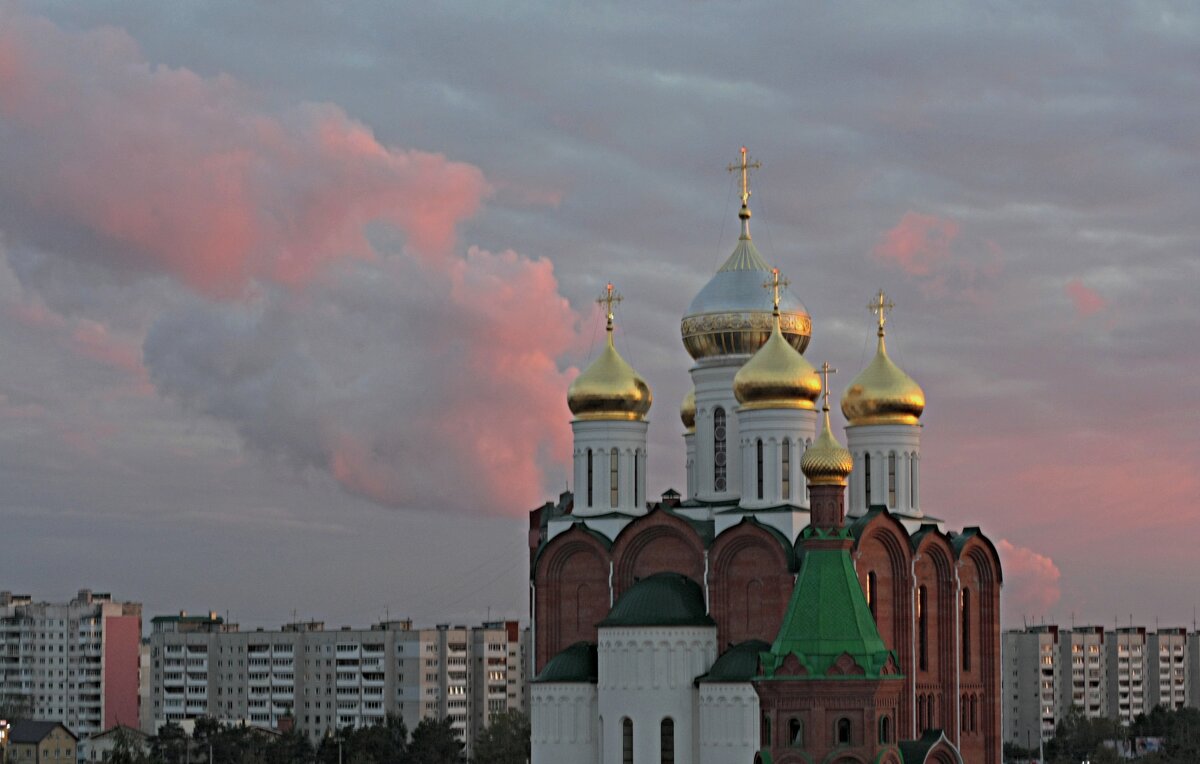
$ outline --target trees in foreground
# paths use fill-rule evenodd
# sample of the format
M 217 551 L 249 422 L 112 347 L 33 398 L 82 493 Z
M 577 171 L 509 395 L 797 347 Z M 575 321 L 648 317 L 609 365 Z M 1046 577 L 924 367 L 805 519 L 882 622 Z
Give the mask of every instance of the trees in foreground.
M 304 734 L 294 731 L 281 734 L 252 727 L 222 725 L 214 719 L 198 719 L 191 737 L 179 725 L 168 723 L 150 740 L 148 752 L 134 746 L 119 746 L 110 760 L 113 764 L 203 764 L 210 760 L 216 764 L 409 764 L 466 764 L 462 745 L 448 720 L 423 719 L 410 734 L 401 717 L 389 715 L 381 724 L 360 728 L 346 727 L 326 737 L 314 748 Z M 472 761 L 481 764 L 524 764 L 529 760 L 530 726 L 528 717 L 520 712 L 508 712 L 495 716 L 479 737 Z
M 1084 761 L 1094 764 L 1117 764 L 1128 760 L 1117 750 L 1118 746 L 1130 751 L 1139 764 L 1194 764 L 1200 761 L 1200 710 L 1192 708 L 1169 710 L 1158 705 L 1148 714 L 1141 714 L 1128 728 L 1113 719 L 1086 717 L 1074 708 L 1057 727 L 1055 736 L 1044 744 L 1045 764 L 1077 764 Z M 1004 759 L 1009 763 L 1037 760 L 1038 749 L 1026 750 L 1006 743 Z M 1161 750 L 1138 751 L 1136 741 L 1140 740 L 1153 739 L 1161 743 Z

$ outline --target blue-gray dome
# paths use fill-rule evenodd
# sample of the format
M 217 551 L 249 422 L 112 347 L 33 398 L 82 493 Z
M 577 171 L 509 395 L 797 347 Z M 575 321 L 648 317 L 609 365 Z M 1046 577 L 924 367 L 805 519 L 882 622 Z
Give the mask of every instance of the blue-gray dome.
M 751 355 L 759 349 L 770 336 L 773 324 L 771 295 L 762 285 L 772 276 L 772 270 L 759 253 L 745 229 L 733 253 L 721 268 L 693 299 L 681 324 L 681 333 L 685 347 L 694 360 L 731 355 Z M 811 338 L 811 319 L 803 303 L 785 287 L 780 293 L 781 331 L 790 344 L 802 353 Z

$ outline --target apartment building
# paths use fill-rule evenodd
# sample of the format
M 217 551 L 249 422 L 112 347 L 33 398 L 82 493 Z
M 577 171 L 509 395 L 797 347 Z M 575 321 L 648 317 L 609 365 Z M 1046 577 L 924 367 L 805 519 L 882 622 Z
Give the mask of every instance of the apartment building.
M 1003 636 L 1003 676 L 1004 740 L 1028 748 L 1036 747 L 1039 739 L 1047 740 L 1053 737 L 1057 725 L 1060 720 L 1061 674 L 1062 661 L 1060 656 L 1059 629 L 1058 625 L 1038 625 L 1023 630 L 1005 632 Z
M 1092 717 L 1106 716 L 1128 724 L 1157 705 L 1175 709 L 1200 706 L 1200 635 L 1182 628 L 1160 628 L 1154 633 L 1141 626 L 1120 627 L 1106 631 L 1097 625 L 1064 629 L 1054 625 L 1038 625 L 1003 633 L 1003 655 L 1004 740 L 1026 747 L 1037 744 L 1039 732 L 1044 740 L 1052 737 L 1056 726 L 1073 707 Z
M 1149 636 L 1148 655 L 1151 661 L 1148 671 L 1147 696 L 1149 709 L 1159 705 L 1169 709 L 1178 709 L 1195 702 L 1194 693 L 1189 692 L 1196 674 L 1188 655 L 1188 647 L 1200 647 L 1200 640 L 1189 637 L 1185 628 L 1160 628 Z
M 384 721 L 388 713 L 400 715 L 411 730 L 424 718 L 449 719 L 467 747 L 494 713 L 524 708 L 525 631 L 515 622 L 489 623 L 474 627 L 444 625 L 416 630 L 408 620 L 382 622 L 367 629 L 328 630 L 319 621 L 289 623 L 277 631 L 242 631 L 212 613 L 208 617 L 183 615 L 154 618 L 148 647 L 151 677 L 144 703 L 155 728 L 165 722 L 208 716 L 227 722 L 277 728 L 285 718 L 315 741 L 343 726 L 361 727 Z
M 1147 631 L 1145 627 L 1121 627 L 1107 633 L 1106 647 L 1108 712 L 1110 716 L 1127 725 L 1140 715 L 1150 710 L 1153 706 L 1148 702 L 1147 685 L 1149 671 Z
M 28 717 L 61 723 L 82 739 L 119 724 L 138 725 L 138 666 L 141 631 L 141 603 L 114 601 L 110 594 L 81 589 L 69 602 L 33 602 L 32 597 L 0 590 L 0 702 L 26 710 Z

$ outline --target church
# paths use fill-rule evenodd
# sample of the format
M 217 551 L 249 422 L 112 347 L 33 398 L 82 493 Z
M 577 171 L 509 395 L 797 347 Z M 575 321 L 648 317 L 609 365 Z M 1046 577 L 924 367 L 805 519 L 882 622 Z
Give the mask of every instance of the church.
M 749 171 L 757 166 L 741 149 L 741 232 L 733 253 L 692 301 L 681 323 L 682 343 L 694 362 L 680 414 L 686 462 L 686 497 L 670 490 L 654 503 L 645 497 L 647 432 L 652 390 L 613 346 L 614 287 L 600 298 L 607 311 L 607 343 L 567 391 L 574 439 L 572 491 L 530 513 L 530 585 L 534 671 L 531 707 L 533 763 L 634 764 L 1000 763 L 1000 563 L 995 547 L 976 526 L 952 532 L 920 502 L 923 388 L 888 357 L 884 331 L 891 304 L 881 290 L 871 304 L 878 335 L 876 353 L 837 400 L 846 421 L 844 447 L 829 426 L 830 366 L 815 367 L 805 356 L 813 324 L 803 304 L 758 251 L 750 235 Z

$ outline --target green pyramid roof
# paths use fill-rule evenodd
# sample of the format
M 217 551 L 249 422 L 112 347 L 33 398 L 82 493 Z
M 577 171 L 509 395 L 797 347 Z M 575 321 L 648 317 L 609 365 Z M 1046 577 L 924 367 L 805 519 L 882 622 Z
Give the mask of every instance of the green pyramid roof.
M 891 677 L 901 678 L 895 654 L 887 648 L 879 633 L 859 583 L 847 547 L 808 547 L 780 632 L 769 650 L 760 654 L 762 679 L 853 679 Z M 804 539 L 835 541 L 851 538 L 849 529 L 824 531 L 809 527 L 804 532 Z

